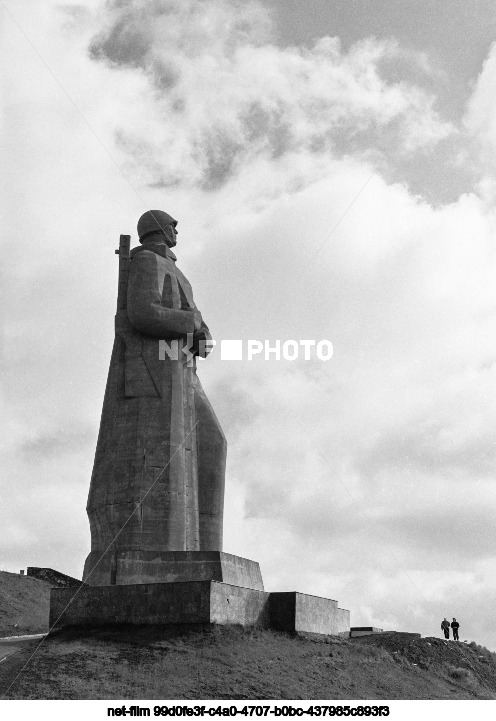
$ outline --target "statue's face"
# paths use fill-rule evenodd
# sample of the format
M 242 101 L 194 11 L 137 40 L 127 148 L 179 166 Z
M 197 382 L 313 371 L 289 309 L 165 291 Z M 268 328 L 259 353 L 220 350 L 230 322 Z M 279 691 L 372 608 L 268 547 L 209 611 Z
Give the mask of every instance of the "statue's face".
M 178 233 L 176 226 L 170 223 L 164 230 L 166 241 L 168 247 L 174 247 L 177 243 L 176 237 Z

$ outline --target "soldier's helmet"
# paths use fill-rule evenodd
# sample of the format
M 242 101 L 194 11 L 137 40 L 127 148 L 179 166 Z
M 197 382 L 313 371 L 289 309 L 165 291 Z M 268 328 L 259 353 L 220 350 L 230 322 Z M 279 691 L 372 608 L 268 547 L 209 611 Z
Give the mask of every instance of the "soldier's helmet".
M 158 210 L 150 210 L 146 212 L 138 219 L 137 230 L 140 242 L 149 234 L 157 231 L 165 233 L 165 228 L 171 224 L 175 227 L 177 225 L 177 221 L 164 211 Z

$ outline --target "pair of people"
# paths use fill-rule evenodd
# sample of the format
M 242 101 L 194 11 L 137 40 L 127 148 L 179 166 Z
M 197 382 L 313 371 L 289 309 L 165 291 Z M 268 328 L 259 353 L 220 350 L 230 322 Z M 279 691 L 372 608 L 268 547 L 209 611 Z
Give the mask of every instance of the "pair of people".
M 454 617 L 451 624 L 445 617 L 441 624 L 441 628 L 444 632 L 445 639 L 449 639 L 449 631 L 451 626 L 453 633 L 453 640 L 458 641 L 459 639 L 458 631 L 459 627 L 459 623 L 457 621 Z

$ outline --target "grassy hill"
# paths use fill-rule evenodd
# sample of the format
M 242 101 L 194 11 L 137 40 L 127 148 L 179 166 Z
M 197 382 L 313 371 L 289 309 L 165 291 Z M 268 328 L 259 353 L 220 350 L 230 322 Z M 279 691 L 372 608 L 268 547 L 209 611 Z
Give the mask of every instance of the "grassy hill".
M 0 636 L 18 635 L 43 632 L 48 630 L 50 584 L 38 579 L 7 572 L 0 571 Z M 17 623 L 19 628 L 14 628 Z
M 198 628 L 184 627 L 126 627 L 107 629 L 68 630 L 51 636 L 41 643 L 33 641 L 0 664 L 0 698 L 9 689 L 6 698 L 31 699 L 254 699 L 467 699 L 496 697 L 496 655 L 474 644 L 458 644 L 435 638 L 413 639 L 406 634 L 383 634 L 350 640 L 335 638 L 309 639 L 265 630 L 230 627 Z M 0 571 L 0 636 L 48 631 L 49 583 L 37 579 Z
M 188 627 L 124 627 L 108 630 L 65 631 L 47 638 L 33 655 L 36 642 L 0 665 L 0 687 L 2 696 L 17 677 L 5 698 L 30 699 L 251 699 L 487 699 L 496 697 L 496 655 L 474 644 L 458 644 L 435 638 L 416 639 L 400 634 L 386 634 L 350 640 L 336 638 L 310 639 L 265 630 L 222 627 L 203 629 Z

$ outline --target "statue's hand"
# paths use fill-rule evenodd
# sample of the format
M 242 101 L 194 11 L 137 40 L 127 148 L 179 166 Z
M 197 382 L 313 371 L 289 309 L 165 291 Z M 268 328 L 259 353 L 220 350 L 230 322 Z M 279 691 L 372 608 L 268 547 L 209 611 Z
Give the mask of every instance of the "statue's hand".
M 211 339 L 210 334 L 207 334 L 204 330 L 194 333 L 193 338 L 192 353 L 201 357 L 204 358 L 211 352 L 212 348 L 210 343 Z
M 193 313 L 194 317 L 194 329 L 195 333 L 199 330 L 202 324 L 202 317 L 201 313 L 198 309 L 194 308 L 186 308 L 185 311 Z

